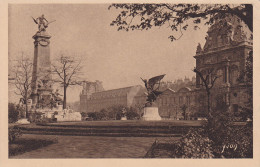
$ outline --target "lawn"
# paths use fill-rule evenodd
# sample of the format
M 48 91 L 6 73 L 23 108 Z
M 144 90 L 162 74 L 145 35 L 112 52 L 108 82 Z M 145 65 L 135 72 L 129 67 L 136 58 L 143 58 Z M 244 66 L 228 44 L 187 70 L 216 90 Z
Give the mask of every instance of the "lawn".
M 23 150 L 25 153 L 20 152 L 20 155 L 10 156 L 10 158 L 20 159 L 21 158 L 143 158 L 155 140 L 156 139 L 161 141 L 174 140 L 178 138 L 164 138 L 142 137 L 111 137 L 89 136 L 66 136 L 44 135 L 37 135 L 25 134 L 17 140 L 18 143 L 22 141 L 31 141 L 27 145 L 33 144 L 34 145 L 41 145 L 41 142 L 34 142 L 37 141 L 56 141 L 56 142 L 37 149 L 32 150 L 32 149 L 27 150 Z

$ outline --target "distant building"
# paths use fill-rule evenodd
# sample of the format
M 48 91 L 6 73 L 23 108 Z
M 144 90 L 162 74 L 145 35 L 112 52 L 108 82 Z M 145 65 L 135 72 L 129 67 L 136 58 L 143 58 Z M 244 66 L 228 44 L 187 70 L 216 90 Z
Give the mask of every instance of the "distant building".
M 80 100 L 81 112 L 94 112 L 116 105 L 120 105 L 128 107 L 130 107 L 141 104 L 144 104 L 145 101 L 144 88 L 140 85 L 123 88 L 116 89 L 104 91 L 100 91 L 96 89 L 92 89 L 97 86 L 98 82 L 92 82 L 90 85 L 85 87 L 85 91 L 83 88 L 82 94 L 80 96 Z
M 204 76 L 212 70 L 213 71 L 208 79 L 209 86 L 213 83 L 214 76 L 218 76 L 212 89 L 211 97 L 212 107 L 214 107 L 217 98 L 221 98 L 229 107 L 233 112 L 239 112 L 239 106 L 243 106 L 248 99 L 245 84 L 239 82 L 238 77 L 245 68 L 246 59 L 252 49 L 252 45 L 251 33 L 242 21 L 240 23 L 236 17 L 229 17 L 218 21 L 210 27 L 207 33 L 206 42 L 203 49 L 199 43 L 195 57 L 196 61 L 196 69 L 202 72 Z M 186 118 L 190 119 L 194 113 L 207 110 L 207 97 L 205 88 L 201 86 L 202 82 L 199 76 L 197 74 L 196 77 L 180 79 L 173 81 L 161 82 L 161 90 L 165 92 L 159 96 L 156 102 L 158 105 L 160 116 L 164 119 L 183 119 L 184 115 L 183 107 L 185 104 L 185 114 Z M 85 86 L 80 97 L 81 112 L 99 111 L 103 108 L 118 104 L 128 106 L 128 107 L 138 105 L 144 106 L 146 100 L 145 89 L 141 86 L 136 86 L 104 91 L 96 88 L 97 83 L 90 83 L 94 86 Z

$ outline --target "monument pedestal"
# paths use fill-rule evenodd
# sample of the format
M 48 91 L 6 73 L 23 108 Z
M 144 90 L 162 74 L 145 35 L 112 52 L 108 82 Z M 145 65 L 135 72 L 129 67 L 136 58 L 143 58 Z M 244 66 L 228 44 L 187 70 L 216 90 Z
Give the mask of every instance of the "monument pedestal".
M 142 120 L 150 121 L 155 120 L 161 120 L 161 118 L 158 111 L 158 107 L 145 107 L 144 110 L 144 116 L 143 114 Z
M 125 116 L 121 117 L 121 120 L 127 120 L 127 118 L 128 117 Z
M 19 119 L 16 123 L 21 124 L 30 124 L 30 122 L 25 118 L 21 118 L 23 119 Z

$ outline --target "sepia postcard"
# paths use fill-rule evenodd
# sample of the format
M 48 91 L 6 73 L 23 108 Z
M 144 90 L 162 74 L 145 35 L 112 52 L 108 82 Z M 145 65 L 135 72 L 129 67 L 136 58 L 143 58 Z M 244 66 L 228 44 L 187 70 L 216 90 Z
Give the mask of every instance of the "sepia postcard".
M 220 1 L 212 3 L 203 0 L 191 2 L 187 1 L 94 1 L 18 1 L 6 0 L 0 3 L 0 14 L 1 78 L 0 92 L 1 142 L 0 146 L 1 166 L 157 166 L 212 166 L 260 166 L 259 123 L 259 65 L 259 47 L 260 41 L 258 28 L 260 24 L 260 0 L 236 1 Z

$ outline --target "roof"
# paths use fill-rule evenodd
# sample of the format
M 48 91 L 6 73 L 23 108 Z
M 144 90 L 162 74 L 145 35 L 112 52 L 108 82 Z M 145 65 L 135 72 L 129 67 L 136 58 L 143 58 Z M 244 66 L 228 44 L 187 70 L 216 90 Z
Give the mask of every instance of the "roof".
M 125 96 L 130 93 L 134 91 L 135 92 L 137 92 L 134 94 L 139 94 L 143 91 L 141 91 L 143 87 L 140 85 L 137 85 L 133 86 L 123 88 L 115 89 L 114 89 L 98 92 L 93 93 L 91 97 L 93 99 L 105 98 L 110 97 L 114 97 Z

